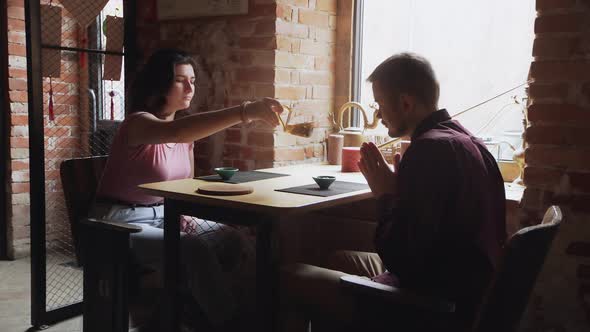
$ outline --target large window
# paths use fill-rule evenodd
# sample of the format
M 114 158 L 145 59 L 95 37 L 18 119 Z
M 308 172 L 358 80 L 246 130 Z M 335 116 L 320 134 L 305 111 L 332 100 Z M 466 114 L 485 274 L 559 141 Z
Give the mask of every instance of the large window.
M 535 0 L 499 0 L 495 1 L 479 0 L 454 0 L 442 1 L 420 0 L 398 0 L 380 1 L 364 0 L 359 15 L 362 32 L 358 34 L 360 40 L 356 41 L 361 49 L 360 65 L 355 75 L 360 82 L 359 99 L 365 105 L 370 105 L 373 101 L 371 86 L 365 79 L 379 63 L 394 53 L 408 51 L 421 54 L 431 61 L 441 85 L 439 107 L 445 108 L 453 115 L 472 108 L 456 118 L 476 135 L 487 139 L 496 156 L 502 159 L 509 159 L 512 153 L 510 145 L 518 147 L 523 129 L 523 110 L 526 95 L 525 88 L 532 55 L 533 30 L 535 14 Z M 386 135 L 386 130 L 380 125 L 373 133 Z
M 122 121 L 125 116 L 125 79 L 124 70 L 125 66 L 124 61 L 125 57 L 121 56 L 122 60 L 120 78 L 119 80 L 104 80 L 103 77 L 105 62 L 105 55 L 101 54 L 93 54 L 89 56 L 90 71 L 89 69 L 89 90 L 90 106 L 94 113 L 99 125 L 108 125 L 108 121 Z M 105 20 L 107 16 L 123 17 L 123 0 L 110 0 L 99 14 L 94 24 L 90 26 L 88 33 L 91 48 L 101 50 L 105 50 L 107 45 L 106 24 Z M 113 37 L 122 40 L 124 31 L 122 30 L 115 33 Z
M 91 134 L 89 138 L 91 149 L 93 155 L 102 155 L 108 152 L 118 125 L 125 117 L 125 59 L 124 50 L 109 49 L 113 44 L 124 43 L 124 30 L 122 24 L 115 29 L 106 22 L 114 17 L 124 18 L 123 0 L 109 0 L 91 25 L 87 28 L 89 49 L 111 52 L 107 54 L 97 53 L 88 53 L 88 84 L 87 88 L 88 106 L 90 111 L 89 124 Z M 116 66 L 108 67 L 117 61 L 112 61 L 107 65 L 107 56 L 112 60 L 120 60 L 120 69 Z M 110 80 L 116 70 L 119 74 L 118 79 Z M 112 38 L 111 42 L 110 47 L 108 38 Z

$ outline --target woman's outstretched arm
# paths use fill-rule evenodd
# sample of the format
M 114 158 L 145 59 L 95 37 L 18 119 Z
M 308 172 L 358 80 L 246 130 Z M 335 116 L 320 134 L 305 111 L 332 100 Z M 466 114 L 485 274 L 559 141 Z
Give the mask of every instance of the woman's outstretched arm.
M 246 121 L 250 121 L 261 120 L 274 127 L 279 124 L 276 113 L 282 113 L 282 106 L 277 100 L 270 98 L 265 98 L 261 100 L 246 104 L 243 110 L 241 105 L 220 110 L 195 114 L 171 121 L 161 120 L 154 115 L 148 113 L 140 115 L 133 119 L 128 125 L 128 133 L 127 142 L 129 146 L 135 146 L 145 144 L 178 143 L 189 143 L 200 139 L 242 122 L 244 117 Z

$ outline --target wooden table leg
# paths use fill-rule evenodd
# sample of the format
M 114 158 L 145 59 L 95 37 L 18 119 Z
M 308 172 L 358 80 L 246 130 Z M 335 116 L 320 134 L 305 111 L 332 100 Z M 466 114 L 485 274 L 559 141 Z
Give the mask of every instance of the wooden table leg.
M 180 306 L 178 294 L 180 252 L 179 248 L 180 236 L 180 221 L 179 223 L 180 214 L 175 201 L 171 199 L 165 199 L 164 213 L 164 295 L 162 312 L 163 316 L 161 323 L 161 332 L 175 332 L 179 331 Z

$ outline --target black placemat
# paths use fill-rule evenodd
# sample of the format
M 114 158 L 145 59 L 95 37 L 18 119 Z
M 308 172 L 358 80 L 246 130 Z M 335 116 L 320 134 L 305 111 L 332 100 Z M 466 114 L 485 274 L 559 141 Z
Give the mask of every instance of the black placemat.
M 215 182 L 236 183 L 243 183 L 262 180 L 279 177 L 288 176 L 288 174 L 273 173 L 269 172 L 257 171 L 238 171 L 228 180 L 222 180 L 220 176 L 216 174 L 204 176 L 196 177 L 196 179 Z
M 345 193 L 367 189 L 370 187 L 366 184 L 350 182 L 339 181 L 335 181 L 328 189 L 320 189 L 316 183 L 302 186 L 293 187 L 282 189 L 276 189 L 276 191 L 316 196 L 326 197 Z

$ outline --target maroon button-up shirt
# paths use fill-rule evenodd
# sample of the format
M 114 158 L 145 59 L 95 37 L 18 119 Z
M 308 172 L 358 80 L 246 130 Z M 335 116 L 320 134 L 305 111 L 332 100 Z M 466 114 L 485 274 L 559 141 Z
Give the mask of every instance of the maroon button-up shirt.
M 411 289 L 419 293 L 441 297 L 455 302 L 458 316 L 464 321 L 471 321 L 497 263 L 506 238 L 505 219 L 505 197 L 503 181 L 496 162 L 483 143 L 456 121 L 451 119 L 446 110 L 440 110 L 433 113 L 420 123 L 413 134 L 411 144 L 403 156 L 398 173 L 398 195 L 394 197 L 386 195 L 379 200 L 378 205 L 380 218 L 376 234 L 376 248 L 387 269 L 397 277 L 400 287 Z

